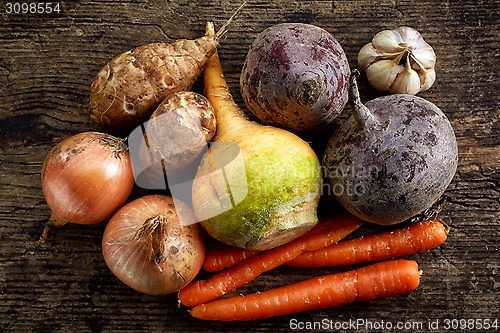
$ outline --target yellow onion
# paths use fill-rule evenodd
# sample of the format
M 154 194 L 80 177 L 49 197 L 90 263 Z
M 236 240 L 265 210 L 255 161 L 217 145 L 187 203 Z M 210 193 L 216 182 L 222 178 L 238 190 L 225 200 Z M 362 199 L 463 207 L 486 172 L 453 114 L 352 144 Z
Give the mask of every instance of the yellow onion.
M 193 279 L 201 269 L 205 254 L 205 246 L 204 235 L 201 229 L 196 223 L 195 215 L 190 208 L 181 201 L 164 195 L 148 195 L 132 201 L 119 210 L 111 219 L 107 225 L 103 236 L 102 245 L 103 256 L 108 267 L 117 278 L 130 287 L 140 292 L 152 295 L 162 295 L 178 291 Z
M 134 178 L 128 149 L 123 140 L 107 134 L 95 132 L 84 132 L 66 139 L 58 144 L 48 153 L 42 166 L 41 181 L 44 196 L 52 212 L 51 218 L 47 224 L 40 239 L 41 243 L 45 242 L 50 231 L 69 222 L 80 224 L 94 224 L 110 218 L 125 202 L 129 196 L 134 185 Z

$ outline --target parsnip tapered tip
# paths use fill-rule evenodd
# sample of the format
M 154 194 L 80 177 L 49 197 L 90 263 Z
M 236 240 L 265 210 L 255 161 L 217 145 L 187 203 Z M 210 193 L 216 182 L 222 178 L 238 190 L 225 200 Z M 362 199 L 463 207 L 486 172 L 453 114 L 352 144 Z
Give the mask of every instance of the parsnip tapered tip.
M 214 36 L 215 34 L 214 23 L 209 21 L 206 22 L 205 35 L 208 36 Z

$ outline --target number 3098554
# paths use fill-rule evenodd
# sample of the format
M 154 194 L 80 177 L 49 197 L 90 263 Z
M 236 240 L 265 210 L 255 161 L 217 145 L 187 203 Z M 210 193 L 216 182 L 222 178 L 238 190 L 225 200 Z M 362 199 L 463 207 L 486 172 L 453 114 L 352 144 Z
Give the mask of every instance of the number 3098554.
M 5 10 L 7 14 L 50 14 L 54 13 L 59 14 L 61 11 L 60 3 L 56 2 L 5 2 Z

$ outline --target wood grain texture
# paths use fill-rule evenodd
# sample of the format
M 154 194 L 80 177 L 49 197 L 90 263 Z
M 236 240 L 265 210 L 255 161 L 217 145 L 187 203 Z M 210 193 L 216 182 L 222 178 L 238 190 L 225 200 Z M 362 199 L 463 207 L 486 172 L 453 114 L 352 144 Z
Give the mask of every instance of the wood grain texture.
M 133 47 L 152 42 L 197 37 L 203 34 L 204 22 L 213 19 L 218 27 L 228 18 L 239 4 L 228 0 L 208 1 L 177 0 L 155 1 L 127 0 L 79 0 L 61 2 L 62 13 L 47 15 L 7 15 L 2 1 L 0 32 L 0 332 L 121 332 L 125 331 L 176 332 L 213 332 L 290 331 L 289 320 L 309 321 L 363 319 L 375 322 L 420 322 L 448 318 L 483 318 L 500 319 L 499 243 L 500 195 L 499 159 L 500 155 L 498 90 L 499 1 L 458 1 L 360 0 L 330 1 L 251 0 L 221 41 L 220 54 L 229 84 L 237 102 L 243 106 L 239 91 L 239 74 L 250 44 L 258 32 L 274 24 L 282 22 L 302 22 L 315 24 L 331 32 L 343 46 L 352 67 L 356 66 L 357 51 L 378 31 L 407 24 L 420 31 L 437 53 L 437 81 L 430 90 L 419 95 L 438 105 L 448 116 L 455 130 L 459 146 L 459 165 L 457 173 L 447 192 L 452 198 L 440 216 L 451 226 L 449 240 L 438 248 L 415 257 L 424 273 L 421 286 L 412 293 L 387 299 L 247 323 L 208 323 L 192 319 L 185 308 L 177 308 L 176 294 L 159 297 L 142 295 L 125 286 L 110 273 L 101 256 L 100 242 L 105 223 L 91 226 L 66 225 L 44 246 L 39 246 L 37 240 L 50 213 L 40 188 L 40 171 L 45 155 L 56 143 L 81 131 L 101 129 L 90 121 L 87 108 L 89 86 L 99 69 L 115 56 Z M 244 293 L 267 289 L 321 274 L 331 273 L 334 269 L 301 270 L 283 267 L 259 277 L 255 282 L 239 290 Z M 361 97 L 366 100 L 379 96 L 363 78 L 360 83 Z M 331 128 L 310 138 L 320 154 L 323 141 L 330 133 Z M 332 211 L 332 198 L 323 198 L 320 210 L 324 215 Z M 347 109 L 335 123 L 341 123 L 348 115 Z M 132 196 L 142 195 L 148 192 L 136 190 Z M 360 326 L 358 332 L 373 331 Z

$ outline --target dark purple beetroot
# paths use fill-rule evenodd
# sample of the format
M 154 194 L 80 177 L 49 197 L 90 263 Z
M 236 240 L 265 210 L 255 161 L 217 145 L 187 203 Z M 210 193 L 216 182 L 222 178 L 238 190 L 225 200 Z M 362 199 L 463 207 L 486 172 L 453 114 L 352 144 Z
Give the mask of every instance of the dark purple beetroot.
M 273 26 L 260 33 L 252 44 L 243 67 L 240 83 L 241 92 L 248 109 L 264 123 L 288 129 L 297 132 L 312 130 L 329 124 L 340 114 L 348 100 L 348 91 L 350 70 L 348 62 L 342 47 L 330 33 L 314 25 L 298 23 L 285 23 Z
M 355 77 L 358 73 L 351 76 L 351 95 L 353 116 L 345 122 L 329 141 L 323 159 L 325 174 L 338 201 L 348 210 L 364 220 L 380 224 L 392 224 L 401 222 L 423 211 L 430 206 L 443 194 L 456 172 L 458 156 L 456 139 L 451 124 L 440 109 L 425 99 L 411 95 L 398 94 L 376 98 L 363 105 L 360 100 Z

